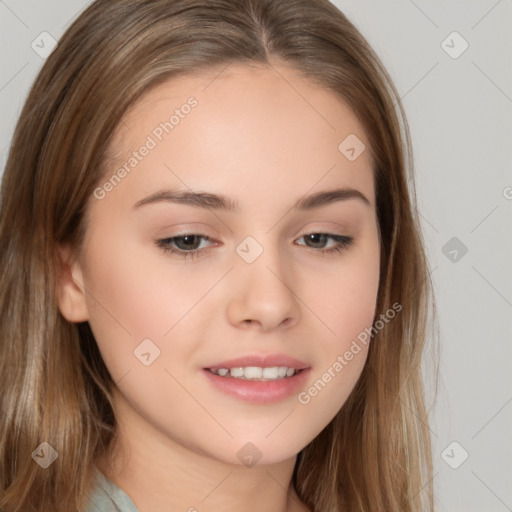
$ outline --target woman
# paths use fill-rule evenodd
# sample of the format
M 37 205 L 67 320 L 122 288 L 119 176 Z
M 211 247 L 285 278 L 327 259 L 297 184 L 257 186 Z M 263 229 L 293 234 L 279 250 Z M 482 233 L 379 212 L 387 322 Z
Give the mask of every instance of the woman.
M 102 0 L 94 2 L 71 26 L 39 74 L 22 111 L 2 181 L 1 236 L 1 351 L 0 508 L 6 512 L 26 510 L 95 510 L 114 505 L 123 511 L 267 509 L 277 511 L 433 511 L 430 441 L 420 372 L 431 287 L 414 202 L 414 186 L 407 125 L 395 88 L 379 60 L 356 28 L 329 1 Z

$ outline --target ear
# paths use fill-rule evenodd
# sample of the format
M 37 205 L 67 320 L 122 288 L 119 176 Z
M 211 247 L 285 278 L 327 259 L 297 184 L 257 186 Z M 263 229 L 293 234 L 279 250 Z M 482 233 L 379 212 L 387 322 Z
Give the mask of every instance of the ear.
M 77 260 L 75 260 L 73 252 L 69 246 L 59 246 L 60 260 L 60 264 L 59 277 L 57 285 L 57 297 L 60 313 L 70 322 L 76 323 L 85 321 L 89 319 L 88 309 L 86 303 L 86 293 L 83 284 L 83 277 L 81 268 Z

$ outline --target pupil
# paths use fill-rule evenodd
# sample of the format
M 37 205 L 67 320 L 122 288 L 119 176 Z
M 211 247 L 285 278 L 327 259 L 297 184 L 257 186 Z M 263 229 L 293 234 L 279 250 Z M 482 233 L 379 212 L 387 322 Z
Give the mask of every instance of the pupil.
M 184 245 L 188 248 L 190 248 L 195 245 L 195 242 L 197 242 L 197 236 L 195 235 L 188 235 L 181 237 L 181 239 L 184 243 Z
M 309 235 L 310 241 L 311 241 L 315 244 L 325 245 L 321 242 L 325 242 L 325 234 L 316 233 L 314 234 Z

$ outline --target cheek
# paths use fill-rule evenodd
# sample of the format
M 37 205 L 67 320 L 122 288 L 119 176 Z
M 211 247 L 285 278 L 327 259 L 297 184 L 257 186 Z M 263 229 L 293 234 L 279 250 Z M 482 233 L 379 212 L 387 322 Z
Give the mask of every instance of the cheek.
M 189 272 L 184 272 L 176 263 L 172 272 L 168 271 L 172 265 L 159 248 L 146 248 L 127 239 L 109 239 L 108 245 L 100 240 L 91 243 L 90 261 L 94 262 L 94 270 L 87 275 L 88 301 L 89 312 L 94 322 L 109 325 L 117 332 L 129 332 L 133 338 L 148 337 L 162 337 L 192 306 L 194 301 L 204 294 L 208 284 Z
M 371 326 L 375 315 L 379 282 L 379 273 L 380 269 L 378 251 L 356 252 L 340 262 L 335 271 L 331 271 L 328 276 L 321 276 L 322 285 L 316 288 L 312 297 L 311 302 L 315 304 L 320 318 L 325 322 L 325 339 L 330 341 L 331 348 L 341 349 L 367 327 Z
M 108 237 L 99 233 L 89 245 L 90 249 L 87 255 L 90 271 L 85 273 L 84 277 L 90 325 L 105 363 L 115 382 L 129 371 L 132 379 L 137 374 L 137 382 L 142 385 L 147 375 L 165 367 L 171 367 L 174 360 L 189 361 L 196 345 L 194 335 L 200 323 L 199 312 L 204 313 L 205 295 L 218 279 L 218 273 L 184 271 L 184 266 L 171 261 L 160 249 L 143 247 L 126 236 L 112 236 L 117 231 L 110 228 Z M 148 353 L 158 356 L 148 369 L 136 359 L 138 353 Z M 172 343 L 173 350 L 169 352 L 169 344 L 178 337 L 186 343 Z
M 375 315 L 379 281 L 379 265 L 378 252 L 368 251 L 346 259 L 334 272 L 330 272 L 329 279 L 321 278 L 325 286 L 316 289 L 310 300 L 323 324 L 321 340 L 323 350 L 318 351 L 319 357 L 308 388 L 298 397 L 301 404 L 316 409 L 322 410 L 321 416 L 325 422 L 337 413 L 353 389 L 361 373 L 367 358 L 371 329 Z
M 378 276 L 374 278 L 372 272 L 368 272 L 368 267 L 364 273 L 359 274 L 355 272 L 349 276 L 338 281 L 338 286 L 322 299 L 330 322 L 330 326 L 336 338 L 343 344 L 354 337 L 366 327 L 370 326 L 374 318 L 378 288 Z
M 114 236 L 115 230 L 111 229 L 107 238 L 99 233 L 90 241 L 87 257 L 89 262 L 84 277 L 84 284 L 87 291 L 86 297 L 89 316 L 89 323 L 106 364 L 115 380 L 132 368 L 136 362 L 134 351 L 144 339 L 154 340 L 156 346 L 161 346 L 162 335 L 174 324 L 175 309 L 179 309 L 179 304 L 172 304 L 173 295 L 164 293 L 165 287 L 162 278 L 158 282 L 148 269 L 154 268 L 154 262 L 151 266 L 144 258 L 148 257 L 127 239 Z

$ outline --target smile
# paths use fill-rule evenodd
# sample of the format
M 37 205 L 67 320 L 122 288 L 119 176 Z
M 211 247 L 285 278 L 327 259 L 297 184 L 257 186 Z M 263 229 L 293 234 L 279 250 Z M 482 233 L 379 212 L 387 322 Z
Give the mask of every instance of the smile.
M 246 367 L 223 368 L 213 369 L 209 369 L 210 372 L 221 377 L 230 377 L 238 379 L 263 381 L 276 380 L 292 377 L 294 375 L 300 370 L 293 368 L 284 366 L 276 367 L 264 367 L 248 366 Z

